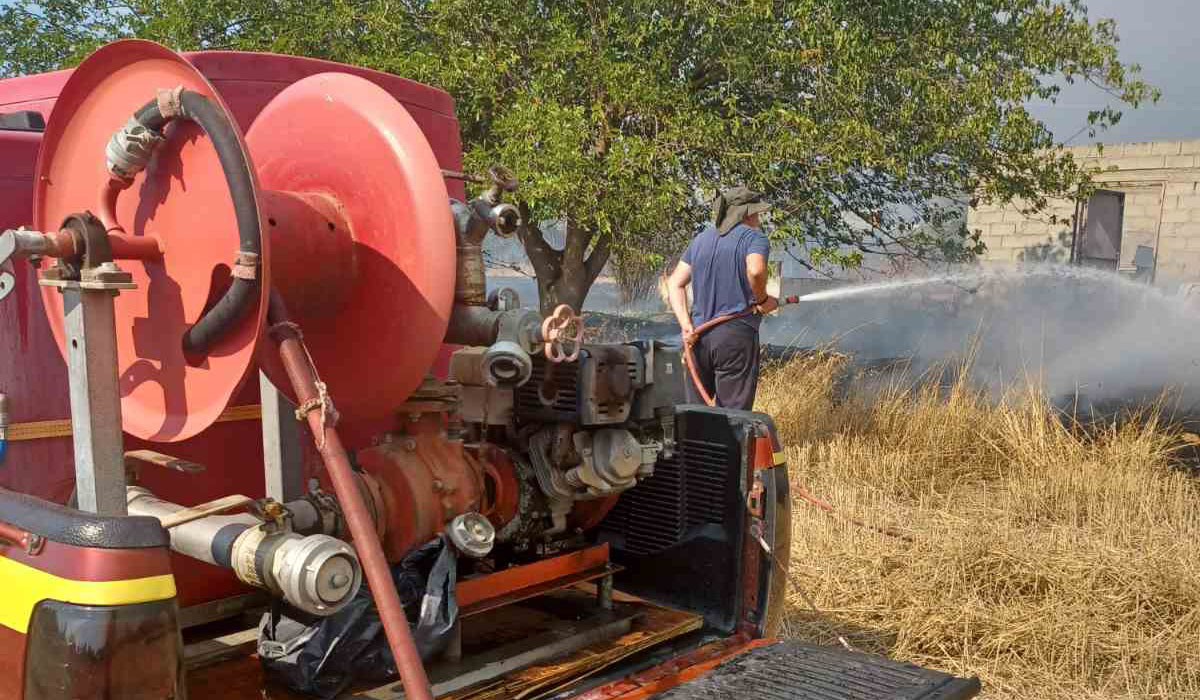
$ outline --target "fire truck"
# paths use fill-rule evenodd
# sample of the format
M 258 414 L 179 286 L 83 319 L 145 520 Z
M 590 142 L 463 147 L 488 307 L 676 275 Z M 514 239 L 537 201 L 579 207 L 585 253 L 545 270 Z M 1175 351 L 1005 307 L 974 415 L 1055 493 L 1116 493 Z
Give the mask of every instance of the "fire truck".
M 510 172 L 465 175 L 453 99 L 440 90 L 391 75 L 307 58 L 239 52 L 176 53 L 155 43 L 131 40 L 105 45 L 74 69 L 0 82 L 0 698 L 164 700 L 168 698 L 692 698 L 969 698 L 979 683 L 879 657 L 774 638 L 784 611 L 791 526 L 787 469 L 770 416 L 684 404 L 681 348 L 665 342 L 583 343 L 579 315 L 564 306 L 545 318 L 502 289 L 488 293 L 480 251 L 485 236 L 510 236 L 521 223 Z

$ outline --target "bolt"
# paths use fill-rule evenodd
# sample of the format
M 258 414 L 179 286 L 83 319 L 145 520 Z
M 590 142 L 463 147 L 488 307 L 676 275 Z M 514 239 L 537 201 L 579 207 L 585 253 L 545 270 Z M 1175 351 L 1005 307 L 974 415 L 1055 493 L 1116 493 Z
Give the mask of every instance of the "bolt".
M 343 588 L 350 584 L 350 577 L 344 574 L 339 573 L 334 575 L 331 579 L 330 583 L 333 588 Z
M 417 445 L 415 439 L 409 438 L 405 440 L 404 446 L 406 450 L 411 451 L 415 451 Z

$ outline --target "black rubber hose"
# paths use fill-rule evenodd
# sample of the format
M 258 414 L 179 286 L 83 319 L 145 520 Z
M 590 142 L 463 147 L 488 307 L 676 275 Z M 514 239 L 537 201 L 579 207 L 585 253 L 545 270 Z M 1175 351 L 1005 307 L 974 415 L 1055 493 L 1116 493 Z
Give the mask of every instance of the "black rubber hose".
M 255 279 L 234 276 L 231 285 L 219 301 L 188 329 L 183 338 L 183 349 L 190 353 L 203 353 L 238 322 L 252 306 L 258 289 L 258 261 L 261 254 L 261 233 L 250 168 L 238 140 L 235 128 L 226 113 L 205 96 L 185 89 L 180 96 L 181 116 L 199 125 L 214 145 L 226 179 L 234 206 L 240 241 L 239 258 L 247 254 L 255 268 Z M 169 120 L 161 114 L 157 100 L 151 100 L 134 114 L 135 119 L 148 129 L 161 132 Z
M 162 131 L 169 120 L 161 115 L 157 99 L 150 101 L 134 114 L 134 118 L 145 127 L 161 134 Z

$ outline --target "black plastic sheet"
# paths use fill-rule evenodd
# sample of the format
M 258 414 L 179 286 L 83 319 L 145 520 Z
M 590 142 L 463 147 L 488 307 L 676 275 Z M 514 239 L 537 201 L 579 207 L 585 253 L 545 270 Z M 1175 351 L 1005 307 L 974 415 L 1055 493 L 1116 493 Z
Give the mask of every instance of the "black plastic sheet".
M 322 618 L 307 615 L 278 603 L 260 622 L 258 650 L 261 662 L 269 676 L 293 689 L 322 698 L 333 698 L 353 684 L 360 682 L 385 682 L 397 676 L 397 670 L 378 613 L 365 580 L 363 586 L 352 601 L 334 615 Z M 458 608 L 455 596 L 456 552 L 443 536 L 416 549 L 392 568 L 392 574 L 411 627 L 415 643 L 422 659 L 426 661 L 442 653 L 452 638 L 458 619 Z

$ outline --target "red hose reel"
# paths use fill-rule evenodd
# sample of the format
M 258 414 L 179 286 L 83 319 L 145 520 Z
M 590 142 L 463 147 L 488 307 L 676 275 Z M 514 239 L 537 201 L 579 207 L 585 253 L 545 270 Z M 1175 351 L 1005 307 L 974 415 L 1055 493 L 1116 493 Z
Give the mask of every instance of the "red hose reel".
M 344 419 L 342 431 L 349 444 L 359 444 L 391 425 L 391 413 L 420 383 L 439 350 L 450 317 L 455 277 L 455 243 L 446 187 L 433 151 L 406 109 L 376 84 L 343 72 L 308 77 L 288 87 L 265 107 L 240 143 L 249 165 L 262 237 L 254 305 L 202 355 L 185 353 L 182 337 L 245 269 L 238 266 L 239 234 L 234 205 L 215 147 L 196 124 L 171 122 L 157 155 L 117 199 L 109 232 L 115 258 L 137 286 L 121 293 L 114 306 L 123 428 L 136 437 L 163 442 L 185 440 L 212 424 L 231 401 L 251 371 L 260 365 L 282 391 L 291 392 L 273 349 L 261 353 L 269 290 L 280 293 Z M 106 144 L 138 108 L 160 90 L 181 87 L 226 108 L 210 83 L 181 56 L 149 41 L 122 41 L 100 49 L 76 69 L 62 91 L 44 137 L 35 186 L 35 228 L 55 232 L 71 213 L 102 210 L 109 177 L 104 160 Z M 55 288 L 42 289 L 54 336 L 66 353 L 62 297 Z

